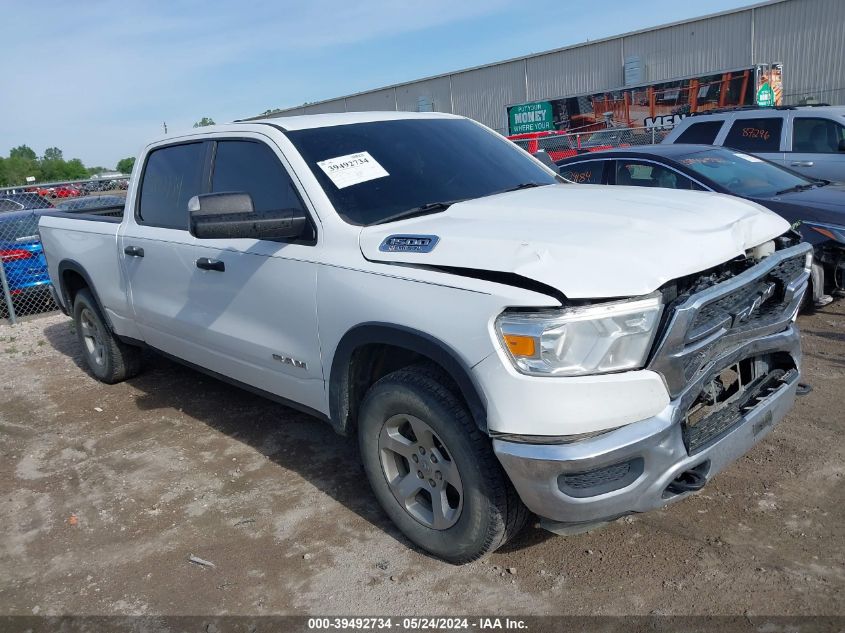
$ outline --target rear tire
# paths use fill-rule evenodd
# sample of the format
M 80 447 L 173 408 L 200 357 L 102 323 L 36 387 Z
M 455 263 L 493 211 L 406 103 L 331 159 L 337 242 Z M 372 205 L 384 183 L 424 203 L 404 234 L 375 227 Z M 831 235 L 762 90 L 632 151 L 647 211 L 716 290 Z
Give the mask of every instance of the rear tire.
M 81 289 L 74 298 L 73 307 L 73 317 L 78 340 L 82 349 L 86 363 L 94 376 L 103 383 L 112 384 L 123 381 L 138 374 L 141 367 L 141 349 L 126 344 L 119 340 L 106 324 L 97 303 L 88 289 Z
M 376 497 L 387 514 L 406 537 L 433 555 L 456 564 L 471 562 L 500 547 L 524 526 L 528 513 L 492 451 L 490 439 L 477 428 L 463 401 L 455 392 L 448 378 L 428 365 L 415 365 L 389 374 L 373 385 L 362 402 L 358 420 L 359 444 L 364 468 Z

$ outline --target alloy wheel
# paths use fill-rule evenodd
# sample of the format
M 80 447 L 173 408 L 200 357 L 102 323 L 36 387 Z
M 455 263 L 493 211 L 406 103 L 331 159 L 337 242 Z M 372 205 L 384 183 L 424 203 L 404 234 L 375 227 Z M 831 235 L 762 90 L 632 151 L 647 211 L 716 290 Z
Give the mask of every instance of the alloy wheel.
M 460 474 L 447 448 L 429 425 L 422 420 L 413 416 L 401 414 L 389 418 L 384 424 L 379 436 L 379 455 L 383 472 L 391 491 L 398 502 L 415 520 L 427 527 L 438 530 L 448 529 L 458 521 L 462 510 L 463 490 Z

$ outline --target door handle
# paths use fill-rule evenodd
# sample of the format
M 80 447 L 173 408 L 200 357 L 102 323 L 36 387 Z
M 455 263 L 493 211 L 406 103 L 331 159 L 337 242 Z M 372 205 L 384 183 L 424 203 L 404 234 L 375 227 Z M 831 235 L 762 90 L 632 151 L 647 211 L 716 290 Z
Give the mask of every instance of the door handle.
M 215 271 L 224 272 L 225 270 L 225 265 L 223 261 L 206 258 L 200 258 L 196 260 L 196 264 L 197 268 L 205 270 L 211 270 Z
M 136 257 L 144 257 L 144 249 L 140 247 L 134 246 L 126 246 L 124 249 L 124 253 L 129 256 Z
M 795 166 L 810 167 L 814 165 L 814 161 L 796 161 L 791 163 L 791 166 Z

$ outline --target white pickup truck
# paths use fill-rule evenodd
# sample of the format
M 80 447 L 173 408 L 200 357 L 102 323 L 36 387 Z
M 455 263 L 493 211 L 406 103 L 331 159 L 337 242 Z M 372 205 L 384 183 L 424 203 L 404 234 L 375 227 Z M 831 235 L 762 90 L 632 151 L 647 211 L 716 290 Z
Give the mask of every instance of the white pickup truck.
M 535 513 L 543 526 L 559 533 L 575 533 L 626 514 L 646 511 L 688 496 L 764 437 L 792 406 L 799 377 L 800 345 L 795 320 L 808 278 L 812 252 L 780 217 L 750 202 L 717 194 L 567 184 L 543 164 L 490 130 L 462 117 L 438 114 L 348 113 L 233 123 L 160 139 L 143 149 L 135 165 L 123 218 L 55 213 L 41 217 L 40 230 L 58 303 L 73 317 L 88 365 L 96 378 L 111 384 L 137 374 L 143 346 L 322 418 L 343 434 L 358 434 L 362 462 L 376 498 L 405 536 L 431 553 L 459 564 L 501 547 Z

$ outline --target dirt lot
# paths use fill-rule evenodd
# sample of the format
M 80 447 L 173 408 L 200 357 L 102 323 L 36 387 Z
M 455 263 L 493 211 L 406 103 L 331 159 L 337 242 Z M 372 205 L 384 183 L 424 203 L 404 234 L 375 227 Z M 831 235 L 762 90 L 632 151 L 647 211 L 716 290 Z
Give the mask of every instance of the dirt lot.
M 336 437 L 326 425 L 153 355 L 142 376 L 114 387 L 98 383 L 83 370 L 69 319 L 56 314 L 0 330 L 0 614 L 371 614 L 375 613 L 650 614 L 845 614 L 845 444 L 842 439 L 845 422 L 845 299 L 815 314 L 801 318 L 805 344 L 805 378 L 815 388 L 769 438 L 694 497 L 661 511 L 626 519 L 592 534 L 557 538 L 534 527 L 487 560 L 460 567 L 444 564 L 410 548 L 377 508 L 356 458 L 354 440 Z M 215 563 L 214 569 L 188 562 L 190 554 Z

